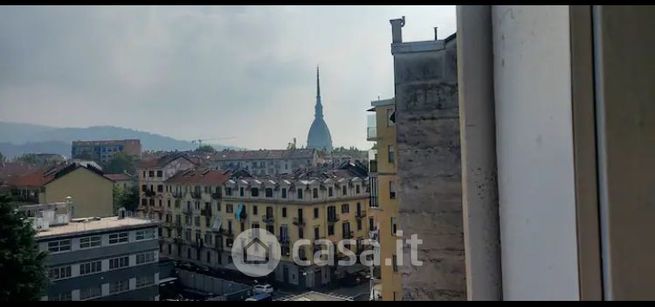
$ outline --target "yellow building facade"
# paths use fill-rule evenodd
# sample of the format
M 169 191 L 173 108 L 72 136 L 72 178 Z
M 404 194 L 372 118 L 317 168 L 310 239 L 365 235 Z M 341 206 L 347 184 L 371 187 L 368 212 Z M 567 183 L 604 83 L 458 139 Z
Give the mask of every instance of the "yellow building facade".
M 315 240 L 326 239 L 336 243 L 344 238 L 354 240 L 350 250 L 358 255 L 365 249 L 361 242 L 366 239 L 373 223 L 368 207 L 368 182 L 365 176 L 352 176 L 341 170 L 329 177 L 285 178 L 281 176 L 261 178 L 228 174 L 220 170 L 186 170 L 165 181 L 161 207 L 156 205 L 153 210 L 155 216 L 161 216 L 162 226 L 160 249 L 163 256 L 209 268 L 236 270 L 231 258 L 231 248 L 235 238 L 243 231 L 253 228 L 266 229 L 279 240 L 282 250 L 281 261 L 271 276 L 275 281 L 305 289 L 323 286 L 343 276 L 350 269 L 316 265 L 298 266 L 291 257 L 294 243 L 301 239 L 307 239 L 310 243 L 299 248 L 300 258 L 312 262 L 315 251 L 321 246 L 314 245 Z M 336 251 L 335 260 L 341 256 Z
M 368 130 L 367 139 L 376 143 L 370 154 L 370 175 L 371 185 L 376 187 L 372 189 L 371 204 L 372 214 L 377 227 L 376 236 L 380 246 L 379 252 L 380 262 L 380 282 L 377 288 L 381 290 L 382 300 L 389 301 L 400 300 L 402 296 L 401 279 L 397 266 L 393 264 L 396 259 L 396 233 L 397 229 L 396 222 L 398 211 L 398 201 L 396 197 L 396 133 L 394 120 L 395 104 L 393 99 L 373 101 L 370 111 L 376 113 L 370 117 Z M 386 259 L 391 259 L 392 265 L 386 265 Z
M 73 213 L 73 218 L 84 217 L 106 217 L 114 215 L 113 208 L 113 181 L 106 177 L 100 174 L 81 166 L 73 170 L 65 173 L 46 183 L 39 194 L 39 203 L 45 203 L 64 202 L 69 195 L 72 199 Z

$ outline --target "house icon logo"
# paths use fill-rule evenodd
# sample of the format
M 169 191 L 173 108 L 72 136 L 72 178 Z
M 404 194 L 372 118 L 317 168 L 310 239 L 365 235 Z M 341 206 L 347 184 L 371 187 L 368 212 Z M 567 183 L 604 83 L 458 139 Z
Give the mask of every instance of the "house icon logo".
M 235 238 L 231 251 L 232 255 L 233 263 L 238 270 L 247 275 L 253 277 L 259 277 L 266 276 L 275 270 L 281 258 L 281 249 L 277 238 L 272 234 L 264 229 L 257 228 L 253 228 L 242 232 Z

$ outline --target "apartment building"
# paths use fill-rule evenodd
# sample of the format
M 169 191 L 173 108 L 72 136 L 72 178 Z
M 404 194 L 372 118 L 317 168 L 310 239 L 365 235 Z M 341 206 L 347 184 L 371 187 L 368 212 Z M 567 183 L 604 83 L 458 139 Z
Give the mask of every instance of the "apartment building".
M 358 243 L 350 248 L 355 252 L 360 252 L 364 249 L 358 242 L 367 238 L 371 222 L 366 209 L 368 201 L 368 184 L 366 171 L 352 164 L 346 164 L 338 168 L 330 169 L 299 170 L 291 174 L 274 176 L 254 176 L 244 171 L 231 173 L 215 170 L 190 170 L 179 173 L 166 181 L 164 214 L 162 255 L 201 266 L 223 269 L 236 270 L 231 258 L 231 248 L 235 237 L 245 230 L 253 228 L 264 228 L 277 237 L 282 249 L 282 260 L 273 274 L 275 280 L 300 288 L 324 286 L 344 274 L 347 268 L 309 266 L 301 267 L 292 262 L 290 253 L 294 242 L 300 239 L 326 239 L 336 242 L 343 238 L 356 239 Z M 314 251 L 321 246 L 313 245 L 300 248 L 300 257 L 312 260 Z
M 40 250 L 47 252 L 46 265 L 50 282 L 45 295 L 40 299 L 44 301 L 130 300 L 158 300 L 159 267 L 157 263 L 159 257 L 157 247 L 157 222 L 124 216 L 124 211 L 118 216 L 102 218 L 91 218 L 71 219 L 70 204 L 64 203 L 24 205 L 19 209 L 27 214 L 37 232 L 36 237 Z
M 164 197 L 165 181 L 176 174 L 180 171 L 194 168 L 196 164 L 183 153 L 172 153 L 150 159 L 141 161 L 137 167 L 137 171 L 140 190 L 140 202 L 137 211 L 143 216 L 147 216 L 151 218 L 157 218 L 161 221 L 160 212 L 155 212 L 154 209 L 162 207 L 165 200 Z
M 13 198 L 19 202 L 32 203 L 51 203 L 64 201 L 70 196 L 73 200 L 73 218 L 93 216 L 105 217 L 113 215 L 113 195 L 112 190 L 114 182 L 98 169 L 88 164 L 74 162 L 36 170 L 21 176 L 11 178 L 8 182 Z
M 218 169 L 234 170 L 243 169 L 254 175 L 260 176 L 267 175 L 273 175 L 290 173 L 299 168 L 305 168 L 317 166 L 319 162 L 318 150 L 313 149 L 287 149 L 283 150 L 253 150 L 243 151 L 225 150 L 215 154 L 213 166 Z
M 398 201 L 396 195 L 396 160 L 395 101 L 391 99 L 371 101 L 372 108 L 367 111 L 375 112 L 369 116 L 369 124 L 367 128 L 367 140 L 375 142 L 374 148 L 369 152 L 369 180 L 371 188 L 370 199 L 370 206 L 376 227 L 374 235 L 380 245 L 379 259 L 396 259 L 396 239 L 398 208 Z M 396 265 L 387 265 L 381 260 L 380 267 L 380 283 L 375 290 L 381 292 L 383 300 L 400 300 L 402 292 L 401 283 L 401 278 Z
M 116 153 L 121 152 L 134 157 L 140 157 L 141 153 L 141 144 L 139 139 L 127 139 L 125 140 L 104 140 L 82 141 L 72 141 L 72 158 L 76 159 L 93 160 L 101 163 L 105 163 L 111 160 Z

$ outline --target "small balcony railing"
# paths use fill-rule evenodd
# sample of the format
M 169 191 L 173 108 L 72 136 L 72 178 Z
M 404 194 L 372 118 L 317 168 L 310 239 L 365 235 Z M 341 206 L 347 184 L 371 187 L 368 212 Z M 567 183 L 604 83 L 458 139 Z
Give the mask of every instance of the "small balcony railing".
M 192 198 L 197 199 L 201 199 L 202 195 L 202 193 L 198 191 L 195 191 L 191 192 L 191 194 Z
M 222 197 L 221 193 L 217 192 L 215 192 L 211 194 L 211 198 L 215 200 L 218 200 L 222 198 Z
M 272 224 L 274 221 L 274 217 L 271 215 L 263 215 L 262 217 L 262 221 L 267 224 Z
M 148 197 L 154 197 L 156 194 L 157 193 L 153 190 L 146 190 L 144 193 L 145 196 Z
M 361 210 L 357 211 L 355 216 L 357 219 L 361 219 L 366 217 L 367 215 L 365 210 Z
M 305 226 L 305 220 L 301 217 L 295 217 L 293 220 L 293 224 L 297 226 Z
M 329 223 L 334 223 L 338 221 L 339 221 L 339 217 L 336 215 L 328 215 L 328 218 L 327 219 Z

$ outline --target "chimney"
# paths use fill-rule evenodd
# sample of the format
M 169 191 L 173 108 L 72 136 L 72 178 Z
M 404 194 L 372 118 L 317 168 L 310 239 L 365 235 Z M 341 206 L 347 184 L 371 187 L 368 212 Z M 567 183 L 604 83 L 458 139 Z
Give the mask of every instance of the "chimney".
M 435 41 L 438 40 L 438 27 L 434 27 L 434 39 Z
M 402 43 L 402 29 L 401 29 L 405 24 L 405 16 L 404 16 L 400 19 L 394 19 L 390 20 L 390 22 L 392 26 L 392 43 Z

